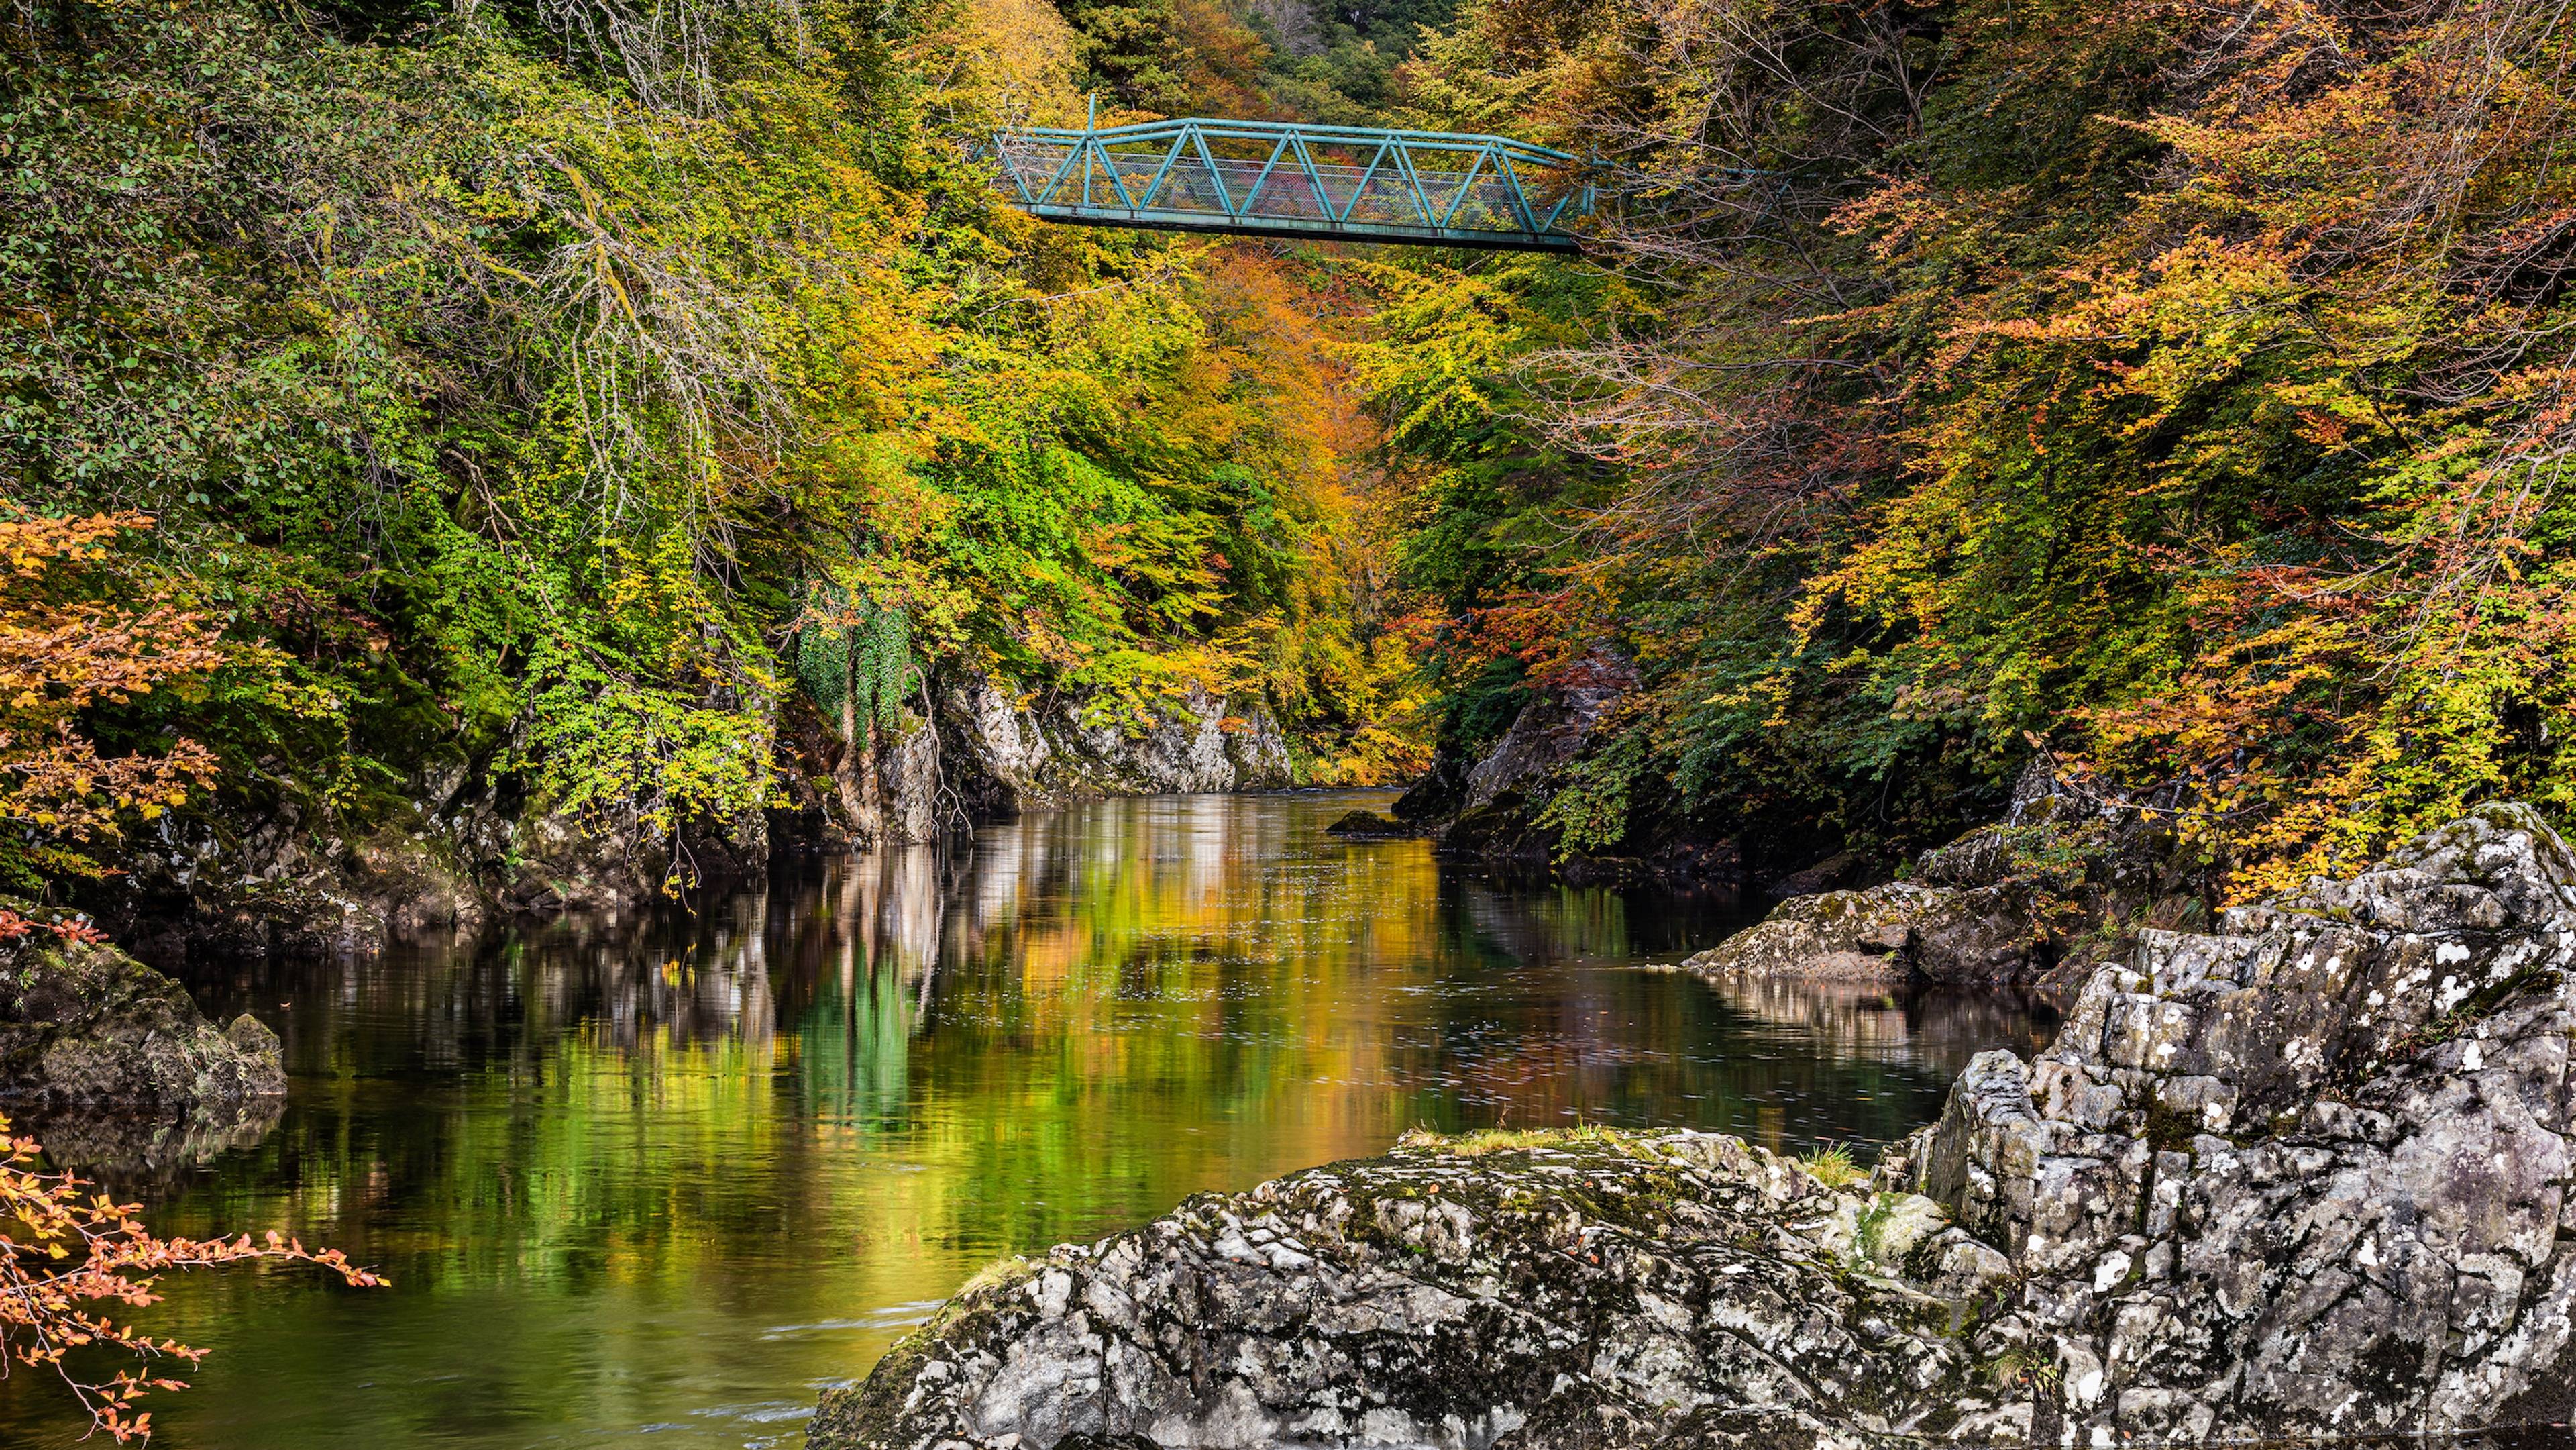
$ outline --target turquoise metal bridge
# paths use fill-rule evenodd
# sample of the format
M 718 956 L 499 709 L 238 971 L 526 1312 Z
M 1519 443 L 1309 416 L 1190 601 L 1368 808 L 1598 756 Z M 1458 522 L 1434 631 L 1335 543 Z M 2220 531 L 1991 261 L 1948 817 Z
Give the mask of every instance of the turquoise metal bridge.
M 996 134 L 995 153 L 1022 209 L 1045 220 L 1074 224 L 1476 248 L 1576 252 L 1579 244 L 1566 225 L 1593 212 L 1596 191 L 1580 161 L 1567 153 L 1494 136 L 1191 118 L 1094 129 L 1028 128 Z

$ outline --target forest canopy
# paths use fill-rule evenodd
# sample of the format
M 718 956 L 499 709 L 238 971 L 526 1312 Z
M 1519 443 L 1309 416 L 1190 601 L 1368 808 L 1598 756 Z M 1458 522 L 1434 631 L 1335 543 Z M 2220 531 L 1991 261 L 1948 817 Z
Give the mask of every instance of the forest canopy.
M 135 691 L 82 714 L 83 749 L 163 777 L 219 760 L 227 792 L 351 837 L 396 811 L 428 745 L 492 761 L 550 807 L 604 829 L 659 834 L 775 804 L 799 715 L 911 692 L 934 662 L 1081 699 L 1088 719 L 1127 726 L 1191 687 L 1263 702 L 1287 726 L 1306 780 L 1375 782 L 1419 767 L 1402 656 L 1372 646 L 1362 470 L 1373 442 L 1328 336 L 1349 308 L 1292 256 L 1040 226 L 998 205 L 977 145 L 1002 123 L 1071 118 L 1089 39 L 1031 0 L 853 4 L 296 5 L 65 0 L 12 8 L 0 34 L 0 504 L 14 529 L 83 518 L 129 524 L 78 610 L 165 610 L 220 636 L 183 690 Z M 59 689 L 0 746 L 20 773 L 67 699 Z M 865 680 L 812 644 L 864 636 Z
M 1620 196 L 1587 285 L 1547 267 L 1457 273 L 1408 294 L 1367 364 L 1403 443 L 1441 461 L 1433 510 L 1407 544 L 1414 579 L 1441 599 L 1449 739 L 1490 738 L 1531 685 L 1616 665 L 1639 676 L 1606 740 L 1561 774 L 1544 813 L 1570 845 L 1609 849 L 1683 831 L 1830 845 L 1927 845 L 1992 812 L 2034 754 L 2083 790 L 2162 805 L 2238 893 L 2356 865 L 2411 831 L 2497 796 L 2569 809 L 2570 444 L 2571 38 L 2561 7 L 2515 3 L 2146 5 L 2100 1 L 1806 5 L 1717 0 L 1474 0 L 1405 72 L 1405 93 L 1424 124 L 1504 126 L 1613 162 Z
M 123 764 L 82 805 L 89 844 L 201 782 L 353 831 L 395 809 L 424 741 L 459 742 L 583 820 L 659 833 L 773 804 L 824 735 L 903 710 L 937 672 L 970 670 L 1129 729 L 1188 690 L 1258 701 L 1288 728 L 1305 782 L 1380 782 L 1464 768 L 1536 698 L 1582 689 L 1613 698 L 1606 724 L 1528 803 L 1558 853 L 1638 854 L 1677 838 L 1736 839 L 1782 866 L 1845 847 L 1893 855 L 1990 816 L 2035 757 L 2079 788 L 2167 811 L 2239 894 L 2351 863 L 2476 799 L 2507 795 L 2569 810 L 2567 257 L 2576 237 L 2564 16 L 2519 0 L 2398 5 L 1465 0 L 1320 7 L 1289 0 L 913 0 L 887 5 L 532 0 L 522 4 L 33 1 L 0 22 L 0 487 L 12 528 L 91 530 L 106 553 L 16 575 L 10 617 L 184 621 L 171 661 L 112 661 L 107 676 L 168 687 L 33 697 L 0 746 L 22 780 L 42 751 Z M 980 142 L 999 124 L 1075 121 L 1092 94 L 1107 121 L 1194 111 L 1508 132 L 1597 159 L 1609 199 L 1582 260 L 1196 240 L 1040 226 L 999 204 Z M 24 879 L 69 865 L 28 848 L 0 861 Z

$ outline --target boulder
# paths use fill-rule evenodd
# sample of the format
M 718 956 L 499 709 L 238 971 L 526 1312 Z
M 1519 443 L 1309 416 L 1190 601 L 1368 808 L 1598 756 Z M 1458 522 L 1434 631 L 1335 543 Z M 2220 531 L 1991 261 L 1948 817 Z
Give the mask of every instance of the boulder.
M 1526 696 L 1503 734 L 1468 758 L 1445 746 L 1431 769 L 1392 805 L 1393 814 L 1431 836 L 1442 854 L 1538 868 L 1559 864 L 1559 831 L 1538 823 L 1537 814 L 1560 783 L 1557 775 L 1600 738 L 1639 682 L 1633 663 L 1609 650 L 1595 648 L 1553 674 L 1547 686 Z M 1597 879 L 1623 879 L 1637 874 L 1629 865 L 1594 873 Z
M 2042 768 L 2024 773 L 2005 818 L 1920 855 L 1906 879 L 1847 891 L 1793 890 L 1857 868 L 1838 857 L 1774 887 L 1788 898 L 1763 921 L 1684 964 L 1706 975 L 1810 976 L 1820 979 L 2074 985 L 2101 960 L 2126 948 L 2139 924 L 2175 925 L 2199 913 L 2198 868 L 2178 857 L 2167 815 L 2147 803 L 2082 800 L 2063 794 Z
M 1363 810 L 1354 810 L 1344 814 L 1324 828 L 1327 834 L 1353 839 L 1398 839 L 1415 835 L 1414 829 L 1401 822 L 1379 813 Z
M 2365 872 L 2226 913 L 2210 934 L 2144 927 L 2125 957 L 2094 969 L 2057 1041 L 2034 1061 L 1992 1051 L 1967 1064 L 1940 1120 L 1887 1151 L 1866 1186 L 1829 1159 L 1804 1167 L 1719 1135 L 1582 1131 L 1410 1143 L 1384 1159 L 1298 1173 L 1243 1194 L 1201 1196 L 1147 1227 L 996 1270 L 889 1354 L 862 1385 L 825 1396 L 813 1446 L 1400 1446 L 2098 1445 L 2433 1435 L 2565 1420 L 2576 1386 L 2576 1117 L 2567 1070 L 2576 1014 L 2576 857 L 2528 808 L 2492 805 L 2408 844 Z
M 1801 976 L 1824 980 L 1975 982 L 2018 980 L 2027 974 L 2038 942 L 2029 915 L 2010 887 L 1988 887 L 1964 891 L 1898 882 L 1856 891 L 1826 892 L 1789 899 L 1773 910 L 1765 920 L 1684 961 L 1685 968 L 1709 976 Z
M 1952 1329 L 2004 1283 L 2000 1257 L 1973 1244 L 1920 1195 L 1831 1187 L 1794 1164 L 1728 1136 L 1580 1131 L 1412 1141 L 1385 1159 L 1306 1171 L 1237 1195 L 1203 1195 L 1148 1227 L 993 1270 L 891 1353 L 863 1385 L 825 1395 L 808 1447 L 1141 1445 L 1220 1446 L 1771 1445 L 1836 1429 L 1981 1432 L 1996 1403 Z
M 0 1103 L 18 1099 L 42 1108 L 105 1108 L 173 1121 L 207 1110 L 281 1095 L 286 1087 L 280 1045 L 275 1033 L 245 1013 L 224 1029 L 207 1020 L 179 983 L 105 943 L 61 937 L 38 925 L 0 950 Z

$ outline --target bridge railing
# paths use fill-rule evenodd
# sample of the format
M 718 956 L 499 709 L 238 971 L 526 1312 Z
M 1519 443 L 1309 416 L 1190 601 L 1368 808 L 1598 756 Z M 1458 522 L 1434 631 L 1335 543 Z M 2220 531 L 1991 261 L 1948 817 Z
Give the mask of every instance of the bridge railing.
M 1579 244 L 1567 225 L 1591 213 L 1597 196 L 1580 161 L 1568 153 L 1496 136 L 1190 118 L 1094 129 L 1028 128 L 996 134 L 994 148 L 1021 207 L 1044 219 L 1082 224 L 1509 249 L 1575 251 Z

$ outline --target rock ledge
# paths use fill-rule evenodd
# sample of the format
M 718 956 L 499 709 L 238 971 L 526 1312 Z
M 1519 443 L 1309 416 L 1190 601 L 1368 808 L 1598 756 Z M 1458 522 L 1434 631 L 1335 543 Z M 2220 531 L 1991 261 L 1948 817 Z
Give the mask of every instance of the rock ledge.
M 2576 856 L 2526 807 L 2485 806 L 2357 875 L 2228 912 L 2212 934 L 2146 929 L 2126 958 L 2093 970 L 2059 1039 L 2036 1063 L 1988 1052 L 1962 1073 L 1941 1120 L 1888 1151 L 1865 1189 L 1720 1136 L 1582 1132 L 1410 1143 L 1384 1159 L 1306 1171 L 1237 1195 L 1203 1196 L 1143 1228 L 995 1271 L 889 1354 L 862 1386 L 828 1395 L 810 1433 L 815 1447 L 1293 1446 L 1583 1447 L 2191 1442 L 2296 1436 L 2411 1436 L 2563 1420 L 2576 1392 L 2576 1167 L 2567 1064 L 2576 1025 Z

